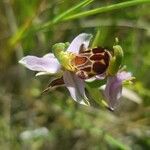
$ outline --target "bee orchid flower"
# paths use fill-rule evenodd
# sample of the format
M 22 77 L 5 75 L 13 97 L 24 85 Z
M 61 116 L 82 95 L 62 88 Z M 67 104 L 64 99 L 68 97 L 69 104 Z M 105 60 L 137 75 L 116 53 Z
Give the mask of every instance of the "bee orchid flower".
M 58 78 L 57 78 L 51 82 L 46 90 L 58 86 L 65 85 L 69 91 L 72 98 L 77 102 L 84 105 L 89 105 L 89 102 L 87 96 L 86 98 L 85 89 L 85 80 L 88 79 L 93 78 L 97 76 L 97 78 L 100 78 L 100 76 L 105 74 L 106 71 L 109 64 L 110 55 L 109 52 L 102 48 L 97 48 L 89 49 L 89 44 L 92 37 L 92 35 L 90 34 L 82 33 L 77 36 L 71 43 L 72 44 L 64 43 L 59 43 L 55 44 L 52 48 L 53 53 L 49 53 L 45 55 L 42 57 L 30 56 L 26 56 L 22 58 L 19 62 L 20 63 L 29 69 L 33 71 L 39 72 L 35 75 L 56 74 L 62 74 L 62 76 Z
M 115 45 L 114 47 L 113 45 L 114 53 L 110 60 L 109 66 L 107 70 L 107 82 L 105 87 L 104 94 L 105 100 L 107 103 L 108 108 L 113 111 L 117 105 L 121 96 L 122 96 L 122 88 L 124 83 L 131 83 L 131 80 L 134 79 L 131 74 L 130 72 L 123 71 L 123 69 L 120 69 L 122 64 L 123 56 L 124 56 L 123 51 L 120 45 Z
M 124 83 L 132 80 L 133 78 L 130 72 L 122 71 L 120 73 L 119 71 L 116 75 L 112 76 L 109 76 L 107 80 L 106 86 L 104 92 L 105 99 L 107 102 L 108 106 L 110 110 L 114 110 L 118 103 L 120 98 L 122 95 L 122 88 Z

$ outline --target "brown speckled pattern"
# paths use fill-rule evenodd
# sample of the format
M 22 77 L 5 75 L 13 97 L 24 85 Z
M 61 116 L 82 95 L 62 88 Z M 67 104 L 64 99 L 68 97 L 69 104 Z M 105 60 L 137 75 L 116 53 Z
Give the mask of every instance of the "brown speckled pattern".
M 101 74 L 105 73 L 108 67 L 110 58 L 110 54 L 108 50 L 104 48 L 100 47 L 96 47 L 96 48 L 85 50 L 81 50 L 79 54 L 77 55 L 76 56 L 72 62 L 76 69 L 76 73 L 79 77 L 83 79 L 87 79 L 95 75 Z

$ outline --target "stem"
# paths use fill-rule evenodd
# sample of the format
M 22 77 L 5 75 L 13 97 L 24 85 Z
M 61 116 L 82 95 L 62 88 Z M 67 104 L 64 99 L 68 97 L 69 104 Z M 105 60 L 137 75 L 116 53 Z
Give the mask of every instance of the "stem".
M 69 9 L 63 13 L 62 13 L 55 18 L 54 18 L 52 22 L 53 22 L 53 24 L 57 23 L 57 22 L 66 16 L 73 13 L 75 11 L 80 8 L 84 7 L 92 2 L 94 0 L 86 0 L 82 2 Z
M 128 1 L 120 3 L 114 4 L 107 6 L 102 7 L 87 11 L 75 14 L 75 15 L 68 16 L 63 19 L 64 20 L 72 20 L 78 18 L 84 17 L 97 14 L 100 13 L 109 12 L 107 11 L 117 10 L 119 9 L 128 7 L 140 4 L 142 4 L 150 2 L 150 0 L 131 0 L 133 1 Z
M 100 39 L 99 41 L 101 35 L 100 32 L 100 26 L 98 29 L 95 37 L 92 44 L 92 47 L 100 46 L 99 43 Z
M 95 0 L 83 0 L 85 1 L 81 2 L 78 4 L 72 7 L 64 12 L 63 12 L 59 15 L 55 17 L 54 18 L 54 19 L 49 21 L 40 27 L 36 29 L 40 30 L 45 29 L 45 28 L 50 27 L 50 26 L 55 24 L 61 22 L 61 20 L 62 20 L 66 17 L 70 15 L 75 11 L 76 11 L 81 8 L 86 6 Z

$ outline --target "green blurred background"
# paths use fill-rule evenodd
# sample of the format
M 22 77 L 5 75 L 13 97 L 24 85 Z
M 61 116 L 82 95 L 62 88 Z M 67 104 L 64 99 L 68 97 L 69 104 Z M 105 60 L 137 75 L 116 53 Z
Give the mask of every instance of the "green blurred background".
M 129 7 L 103 13 L 99 13 L 89 16 L 65 20 L 58 19 L 62 13 L 84 1 L 75 0 L 2 0 L 0 2 L 0 94 L 0 149 L 25 150 L 87 150 L 120 150 L 125 149 L 142 150 L 146 150 L 150 149 L 150 62 L 150 4 L 143 4 Z M 123 47 L 125 56 L 124 63 L 136 79 L 132 85 L 128 86 L 129 91 L 127 92 L 128 98 L 123 95 L 121 103 L 115 111 L 111 112 L 98 104 L 94 107 L 87 107 L 79 105 L 72 100 L 66 88 L 61 87 L 47 94 L 41 96 L 41 91 L 46 87 L 48 82 L 52 78 L 48 76 L 34 77 L 35 73 L 28 70 L 18 64 L 18 60 L 25 55 L 32 55 L 41 56 L 51 51 L 51 47 L 54 43 L 70 41 L 80 33 L 85 32 L 95 35 L 99 27 L 100 31 L 100 45 L 111 48 L 114 43 L 115 36 L 119 38 L 119 44 Z M 85 6 L 77 9 L 69 13 L 70 17 L 73 14 L 112 4 L 114 4 L 114 0 L 94 0 Z M 100 93 L 95 84 L 89 85 L 88 93 L 94 93 L 94 97 L 90 98 L 100 100 Z M 116 0 L 115 3 L 124 2 L 121 0 Z M 135 96 L 130 98 L 131 92 Z

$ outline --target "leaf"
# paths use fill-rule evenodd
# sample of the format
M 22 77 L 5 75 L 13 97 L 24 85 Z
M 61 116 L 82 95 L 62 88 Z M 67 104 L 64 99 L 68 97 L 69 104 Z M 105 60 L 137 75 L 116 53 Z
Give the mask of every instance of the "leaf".
M 128 1 L 119 3 L 106 6 L 98 8 L 93 9 L 88 11 L 81 12 L 70 16 L 65 17 L 63 20 L 71 20 L 79 18 L 83 18 L 84 17 L 93 15 L 101 13 L 108 12 L 114 10 L 122 9 L 123 8 L 130 7 L 136 5 L 147 3 L 149 3 L 150 1 L 150 0 L 131 0 L 133 1 Z
M 88 5 L 95 0 L 83 0 L 85 1 L 81 2 L 69 9 L 64 12 L 63 12 L 57 16 L 55 17 L 54 18 L 54 19 L 47 22 L 41 26 L 36 29 L 39 30 L 47 28 L 52 25 L 62 21 L 64 18 L 70 15 L 71 16 L 73 12 L 77 11 L 79 9 L 84 7 Z

